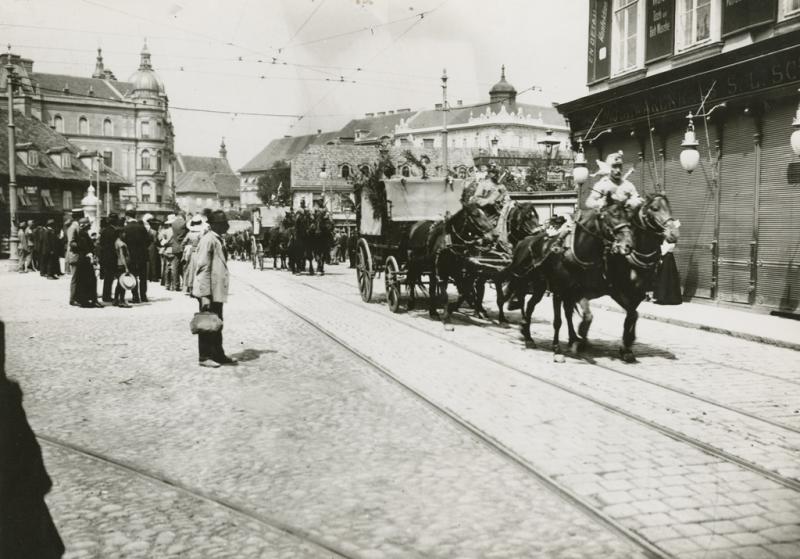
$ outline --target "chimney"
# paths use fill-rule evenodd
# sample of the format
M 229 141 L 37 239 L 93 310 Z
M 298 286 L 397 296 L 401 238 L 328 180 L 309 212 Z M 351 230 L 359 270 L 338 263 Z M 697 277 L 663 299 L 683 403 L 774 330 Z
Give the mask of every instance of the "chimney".
M 371 112 L 369 113 L 365 113 L 365 117 L 370 118 L 374 117 L 375 115 L 375 114 Z
M 94 96 L 94 92 L 93 87 L 91 84 L 88 91 L 88 95 L 90 96 Z
M 15 95 L 14 100 L 14 109 L 22 113 L 27 117 L 31 117 L 32 100 L 30 96 L 26 95 Z
M 376 115 L 379 116 L 385 116 L 386 113 L 384 112 L 377 112 Z
M 442 110 L 443 106 L 443 104 L 442 103 L 439 103 L 435 104 L 435 110 L 439 111 Z
M 460 99 L 456 101 L 456 106 L 460 107 L 463 106 L 463 101 Z
M 284 139 L 291 138 L 293 137 L 290 135 L 284 135 L 283 137 Z
M 66 94 L 69 94 L 70 90 L 69 89 L 69 84 L 67 83 L 66 82 L 63 88 L 63 92 Z
M 388 113 L 389 115 L 393 115 L 394 113 L 394 111 L 393 110 L 389 110 Z
M 34 60 L 30 59 L 21 58 L 20 61 L 20 65 L 27 74 L 29 78 L 33 72 L 33 61 Z

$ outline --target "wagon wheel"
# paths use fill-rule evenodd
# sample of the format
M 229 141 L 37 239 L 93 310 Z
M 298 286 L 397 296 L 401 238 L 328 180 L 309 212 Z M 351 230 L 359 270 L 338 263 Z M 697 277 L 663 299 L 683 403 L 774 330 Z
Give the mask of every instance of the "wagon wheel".
M 398 278 L 399 270 L 399 266 L 394 256 L 387 256 L 385 264 L 385 288 L 387 299 L 387 303 L 391 312 L 398 313 L 400 306 L 401 284 Z
M 370 302 L 373 290 L 373 265 L 371 253 L 369 246 L 366 240 L 362 238 L 358 240 L 357 271 L 357 278 L 361 297 L 364 302 Z

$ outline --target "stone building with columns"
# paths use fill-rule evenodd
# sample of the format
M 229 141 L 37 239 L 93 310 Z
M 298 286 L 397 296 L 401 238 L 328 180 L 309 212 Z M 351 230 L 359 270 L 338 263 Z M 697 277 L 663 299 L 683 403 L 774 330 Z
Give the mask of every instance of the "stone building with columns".
M 98 48 L 95 70 L 90 77 L 35 72 L 33 60 L 14 54 L 0 54 L 0 97 L 5 97 L 8 82 L 5 66 L 10 63 L 14 68 L 18 86 L 15 92 L 15 106 L 24 114 L 38 119 L 65 137 L 81 151 L 98 153 L 102 160 L 102 170 L 108 169 L 125 178 L 131 184 L 120 193 L 123 204 L 133 204 L 139 213 L 165 214 L 174 208 L 174 132 L 168 108 L 168 100 L 163 82 L 153 69 L 150 53 L 145 43 L 140 55 L 140 65 L 127 82 L 117 80 L 113 72 L 105 66 L 102 53 Z

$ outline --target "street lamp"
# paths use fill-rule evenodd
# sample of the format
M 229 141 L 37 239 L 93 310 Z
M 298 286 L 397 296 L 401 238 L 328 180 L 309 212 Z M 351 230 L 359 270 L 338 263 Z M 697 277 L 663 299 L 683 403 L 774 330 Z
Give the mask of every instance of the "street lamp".
M 791 145 L 792 149 L 796 155 L 800 156 L 800 105 L 799 105 L 794 119 L 792 125 L 795 129 L 791 136 Z
M 680 162 L 683 169 L 690 173 L 696 169 L 699 163 L 700 155 L 697 148 L 699 144 L 696 139 L 695 130 L 693 122 L 694 117 L 691 112 L 687 115 L 688 123 L 684 138 L 681 144 L 682 149 L 680 156 Z
M 575 184 L 579 186 L 585 183 L 589 176 L 589 172 L 584 150 L 582 136 L 577 139 L 578 145 L 578 149 L 573 164 L 573 179 Z
M 322 194 L 322 200 L 323 208 L 327 208 L 326 198 L 325 194 L 325 185 L 328 175 L 326 168 L 326 164 L 327 163 L 323 162 L 319 176 L 321 180 Z
M 554 151 L 554 147 L 561 143 L 560 139 L 552 138 L 553 130 L 549 129 L 546 132 L 546 138 L 537 142 L 537 143 L 543 146 L 546 159 L 546 173 L 549 173 Z M 549 180 L 545 181 L 549 183 Z

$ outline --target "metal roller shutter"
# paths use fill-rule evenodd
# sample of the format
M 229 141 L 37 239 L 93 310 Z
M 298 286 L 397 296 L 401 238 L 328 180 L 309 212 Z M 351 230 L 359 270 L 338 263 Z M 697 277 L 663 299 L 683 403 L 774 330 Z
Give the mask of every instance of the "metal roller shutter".
M 787 100 L 785 104 L 774 106 L 765 117 L 763 125 L 761 184 L 759 200 L 758 261 L 756 292 L 756 304 L 787 311 L 796 311 L 800 305 L 800 230 L 797 226 L 800 222 L 800 207 L 797 202 L 798 192 L 800 185 L 800 161 L 794 154 L 790 145 L 791 124 L 797 101 Z
M 634 138 L 626 135 L 616 140 L 610 141 L 608 145 L 610 152 L 623 151 L 623 174 L 627 174 L 631 168 L 634 171 L 628 176 L 628 180 L 634 184 L 641 193 L 642 176 L 643 167 L 639 159 L 639 153 L 640 149 L 638 141 Z
M 718 296 L 720 300 L 733 302 L 750 303 L 751 255 L 751 245 L 753 238 L 753 226 L 756 162 L 754 142 L 755 127 L 752 117 L 739 113 L 731 116 L 725 123 L 723 138 L 720 171 L 719 261 Z
M 662 179 L 671 207 L 673 216 L 681 221 L 680 238 L 674 252 L 682 283 L 684 298 L 710 298 L 712 294 L 713 272 L 713 247 L 716 205 L 712 168 L 709 156 L 709 142 L 712 150 L 715 149 L 716 136 L 714 127 L 709 126 L 707 142 L 705 128 L 702 124 L 697 127 L 697 132 L 701 157 L 698 167 L 690 174 L 683 169 L 680 163 L 681 143 L 686 129 L 682 128 L 670 131 L 667 136 L 664 169 Z

